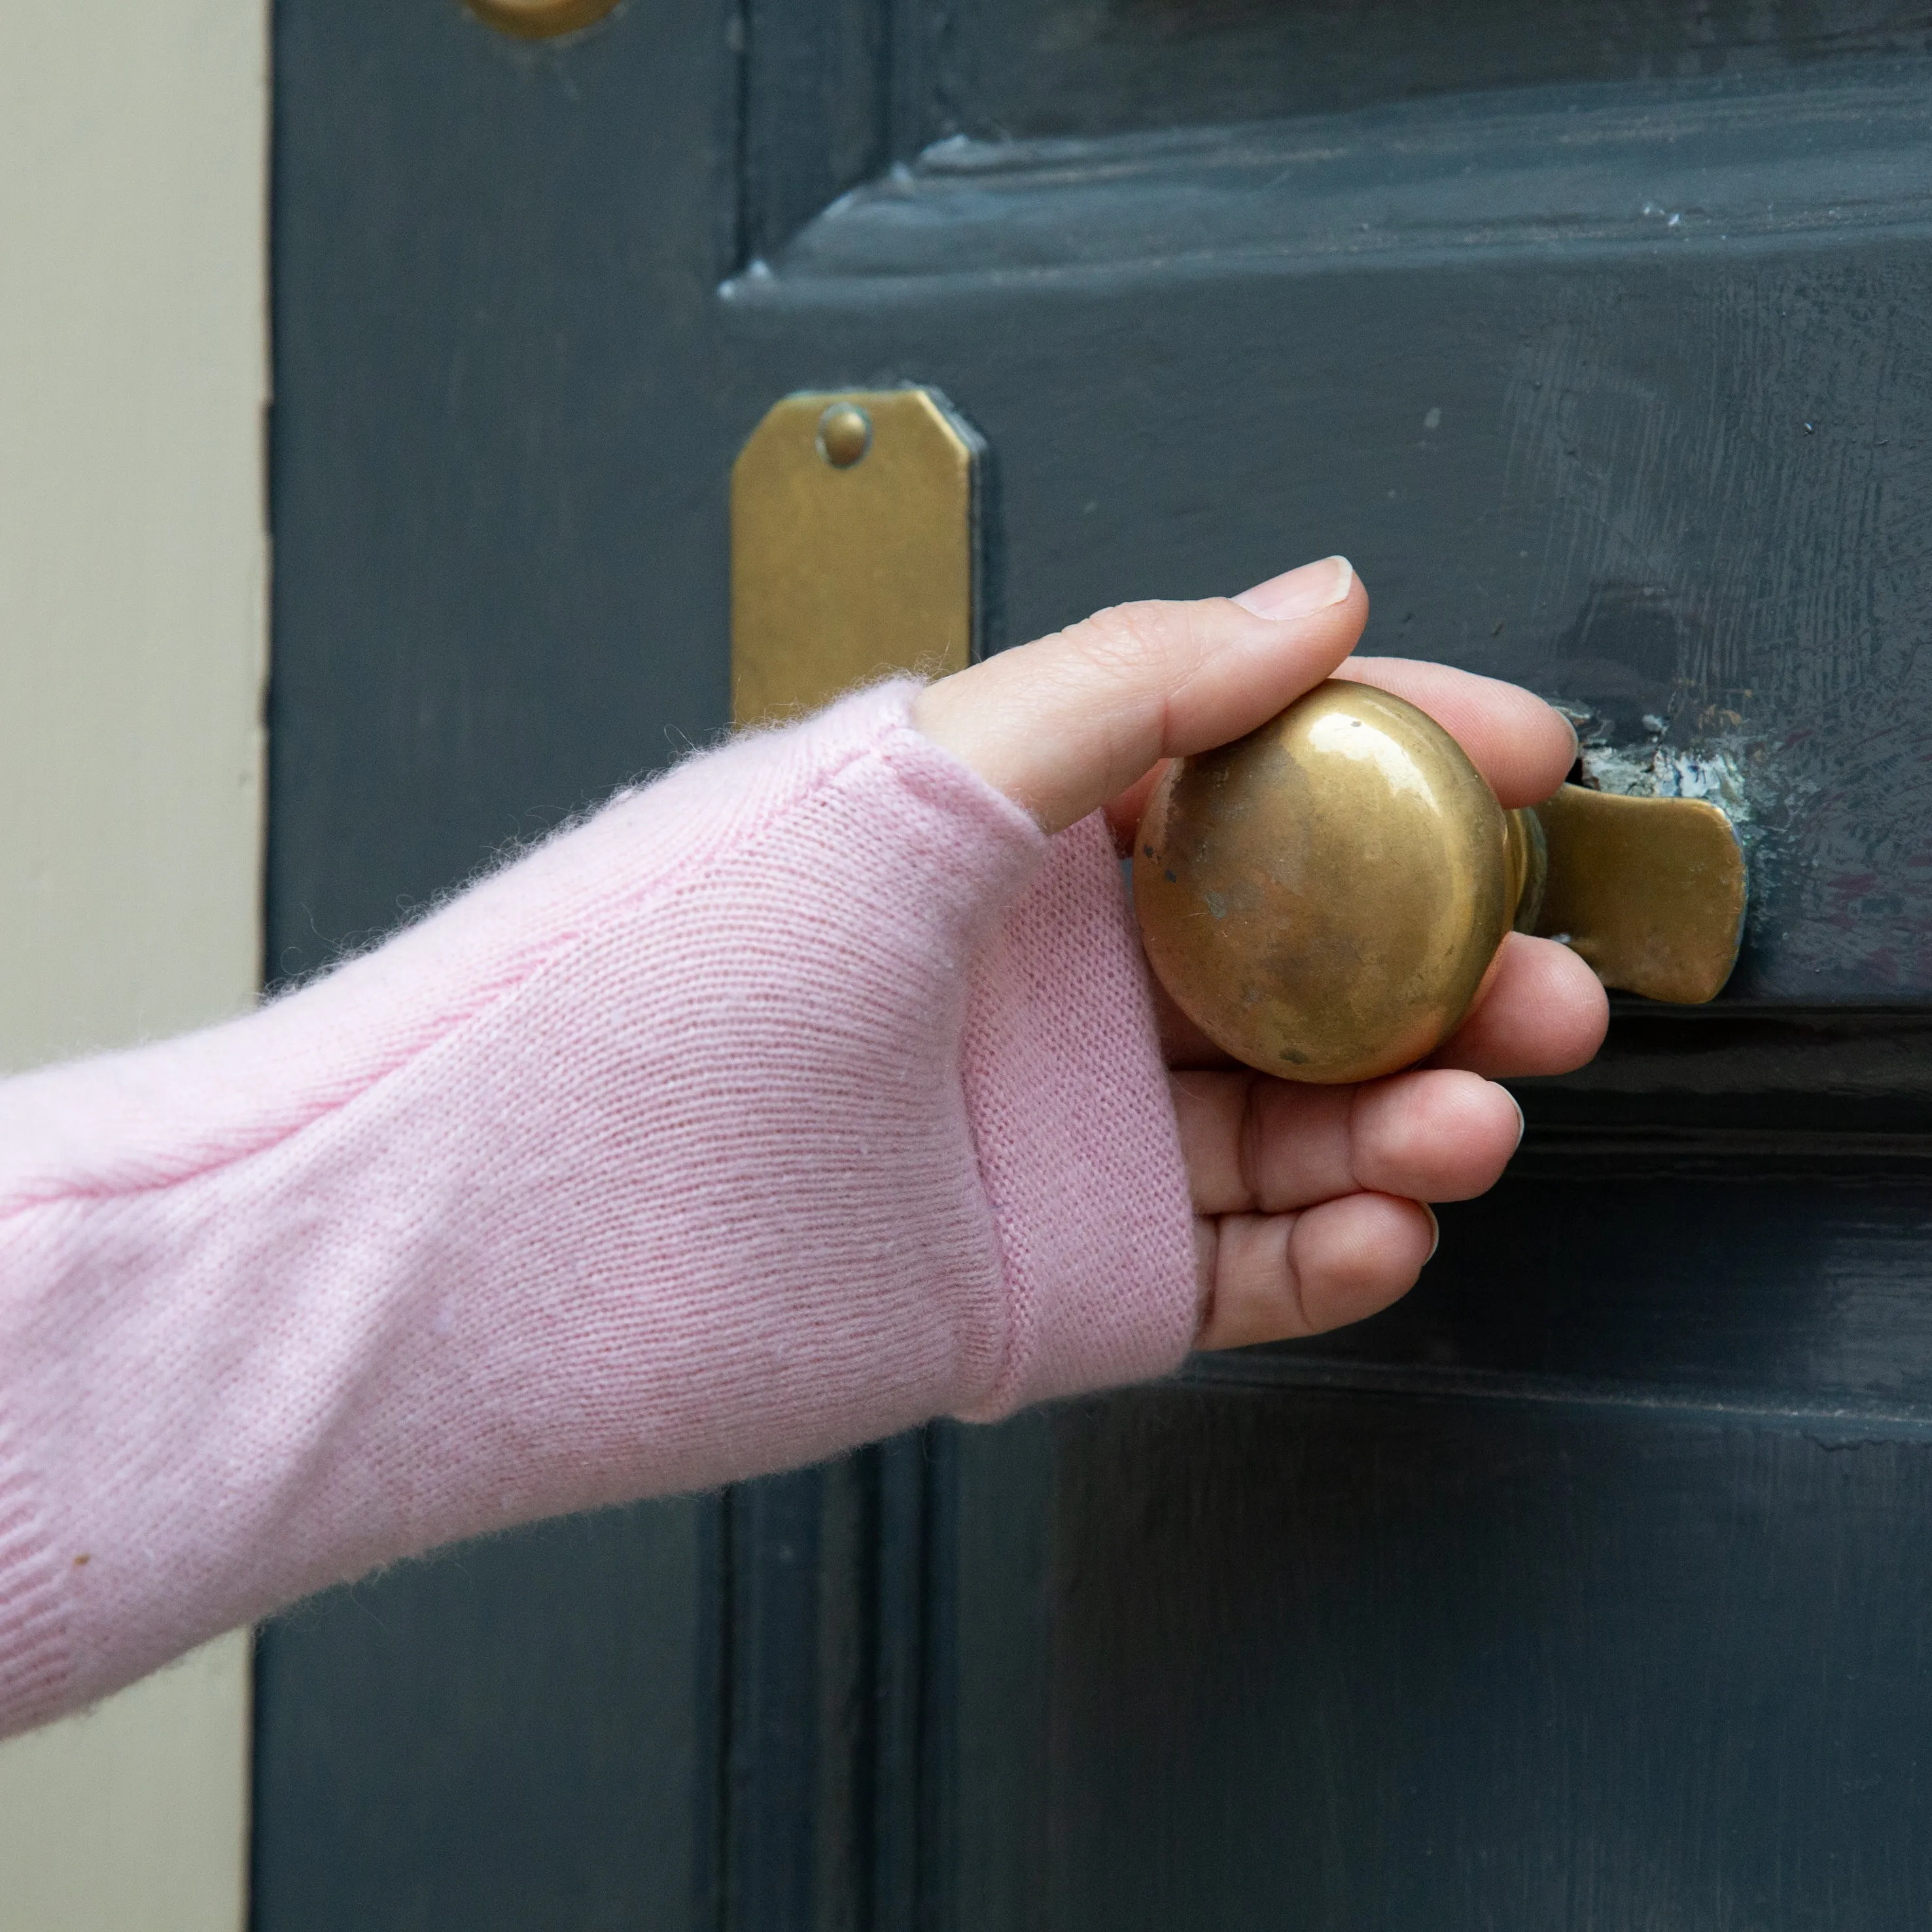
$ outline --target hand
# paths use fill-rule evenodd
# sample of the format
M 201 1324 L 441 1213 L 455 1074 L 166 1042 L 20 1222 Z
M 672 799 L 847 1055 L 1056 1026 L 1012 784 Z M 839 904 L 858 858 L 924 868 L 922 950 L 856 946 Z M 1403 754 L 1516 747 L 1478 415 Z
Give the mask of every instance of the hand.
M 1426 1202 L 1472 1198 L 1498 1180 L 1521 1137 L 1521 1112 L 1496 1078 L 1562 1072 L 1584 1064 L 1600 1045 L 1608 1016 L 1604 990 L 1587 966 L 1560 944 L 1512 934 L 1500 952 L 1466 1021 L 1426 1067 L 1350 1088 L 1297 1084 L 1232 1066 L 1169 1005 L 1162 1019 L 1177 1114 L 1197 1216 L 1202 1298 L 1198 1346 L 1217 1348 L 1315 1334 L 1375 1313 L 1406 1292 L 1434 1250 L 1437 1226 Z M 1124 851 L 1166 760 L 1223 744 L 1256 728 L 1327 676 L 1359 677 L 1416 703 L 1456 736 L 1507 807 L 1540 802 L 1560 785 L 1576 754 L 1574 733 L 1562 716 L 1532 694 L 1508 684 L 1412 660 L 1349 658 L 1367 616 L 1367 597 L 1345 560 L 1305 565 L 1233 598 L 1123 605 L 931 685 L 914 700 L 913 723 L 1055 832 L 1103 806 Z

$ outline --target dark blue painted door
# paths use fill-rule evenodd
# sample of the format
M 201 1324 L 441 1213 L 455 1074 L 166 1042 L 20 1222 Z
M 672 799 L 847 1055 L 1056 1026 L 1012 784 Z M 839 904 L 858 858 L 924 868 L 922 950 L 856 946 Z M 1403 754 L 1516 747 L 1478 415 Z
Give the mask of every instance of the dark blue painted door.
M 1745 826 L 1757 898 L 1738 980 L 1708 1012 L 1622 1012 L 1595 1068 L 1525 1090 L 1532 1130 L 1513 1180 L 1444 1216 L 1443 1250 L 1408 1304 L 1352 1334 L 1198 1364 L 1176 1384 L 911 1441 L 740 1492 L 593 1518 L 410 1565 L 281 1618 L 260 1646 L 255 1914 L 262 1927 L 1007 1928 L 1888 1928 L 1932 1923 L 1932 9 L 1876 0 L 632 0 L 589 32 L 548 45 L 502 39 L 449 0 L 278 0 L 271 970 L 304 970 L 462 878 L 490 854 L 719 730 L 727 715 L 726 475 L 751 425 L 788 388 L 914 380 L 940 386 L 988 437 L 1000 488 L 990 548 L 1010 641 L 1125 596 L 1228 590 L 1311 554 L 1348 550 L 1376 597 L 1370 644 L 1520 678 L 1576 711 L 1596 782 L 1719 795 Z

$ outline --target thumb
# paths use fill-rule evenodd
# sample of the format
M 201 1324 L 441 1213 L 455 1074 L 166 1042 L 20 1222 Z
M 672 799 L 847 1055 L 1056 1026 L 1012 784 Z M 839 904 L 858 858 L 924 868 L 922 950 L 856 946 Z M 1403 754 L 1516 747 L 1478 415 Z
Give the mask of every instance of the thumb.
M 1333 672 L 1351 652 L 1367 618 L 1367 598 L 1346 558 L 1311 562 L 1231 599 L 1130 604 L 1108 609 L 1054 634 L 1004 652 L 927 686 L 914 700 L 913 724 L 1027 811 L 1050 834 L 1076 822 L 1144 777 L 1160 760 L 1216 747 L 1255 729 Z

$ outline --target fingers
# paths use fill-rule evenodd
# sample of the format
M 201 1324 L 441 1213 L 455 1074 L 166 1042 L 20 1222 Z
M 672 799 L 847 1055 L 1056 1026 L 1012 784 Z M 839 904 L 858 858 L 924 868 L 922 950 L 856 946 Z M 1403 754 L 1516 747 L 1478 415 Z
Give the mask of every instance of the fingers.
M 1550 796 L 1561 785 L 1577 756 L 1575 732 L 1567 720 L 1544 700 L 1518 686 L 1430 662 L 1393 658 L 1354 657 L 1337 668 L 1334 675 L 1372 684 L 1408 700 L 1426 712 L 1456 739 L 1507 808 L 1538 803 Z
M 914 700 L 914 724 L 1023 808 L 1049 833 L 1074 823 L 1142 778 L 1160 759 L 1220 746 L 1256 728 L 1334 671 L 1358 640 L 1367 612 L 1367 598 L 1345 559 L 1333 558 L 1302 567 L 1234 600 L 1125 604 L 933 683 Z
M 1201 1261 L 1205 1310 L 1196 1346 L 1214 1350 L 1310 1335 L 1366 1318 L 1400 1298 L 1412 1285 L 1433 1250 L 1437 1232 L 1432 1214 L 1414 1201 L 1358 1192 L 1291 1215 L 1231 1215 L 1202 1222 Z
M 1348 657 L 1366 617 L 1367 598 L 1346 560 L 1338 557 L 1303 566 L 1231 599 L 1122 605 L 932 685 L 914 700 L 913 722 L 1054 832 L 1108 802 L 1118 836 L 1129 838 L 1161 760 L 1222 744 L 1256 728 L 1324 677 L 1335 674 L 1374 683 L 1418 704 L 1456 736 L 1506 806 L 1537 802 L 1556 790 L 1575 759 L 1575 736 L 1565 720 L 1540 699 L 1513 686 L 1417 660 Z
M 1521 1138 L 1521 1112 L 1506 1090 L 1466 1071 L 1434 1070 L 1406 1073 L 1358 1088 L 1302 1086 L 1252 1073 L 1192 1072 L 1170 1077 L 1196 1210 L 1203 1214 L 1280 1214 L 1363 1190 L 1429 1202 L 1472 1198 L 1498 1180 Z
M 1198 1345 L 1222 1348 L 1317 1333 L 1375 1313 L 1408 1291 L 1435 1247 L 1436 1223 L 1424 1201 L 1467 1198 L 1495 1184 L 1521 1138 L 1521 1112 L 1505 1090 L 1466 1071 L 1430 1069 L 1352 1088 L 1300 1085 L 1252 1073 L 1188 1072 L 1171 1076 L 1182 1144 L 1199 1222 L 1204 1312 Z
M 1131 856 L 1136 833 L 1153 791 L 1172 761 L 1164 758 L 1158 761 L 1132 784 L 1106 801 L 1105 812 L 1119 856 L 1124 859 Z
M 1350 656 L 1330 674 L 1372 684 L 1414 703 L 1454 736 L 1506 807 L 1538 803 L 1555 793 L 1570 771 L 1577 755 L 1575 731 L 1563 716 L 1534 694 L 1514 685 L 1426 662 L 1389 658 Z M 1107 804 L 1108 817 L 1124 856 L 1130 850 L 1136 828 L 1162 768 L 1157 765 Z
M 1522 1109 L 1507 1090 L 1469 1072 L 1444 1070 L 1408 1072 L 1358 1088 L 1352 1118 L 1352 1170 L 1358 1186 L 1426 1202 L 1470 1199 L 1495 1186 L 1520 1143 L 1525 1125 Z
M 1466 1070 L 1490 1078 L 1554 1074 L 1578 1068 L 1592 1059 L 1603 1041 L 1610 1014 L 1606 991 L 1588 965 L 1568 948 L 1553 941 L 1512 933 L 1507 938 L 1467 1018 L 1431 1059 L 1434 1066 Z

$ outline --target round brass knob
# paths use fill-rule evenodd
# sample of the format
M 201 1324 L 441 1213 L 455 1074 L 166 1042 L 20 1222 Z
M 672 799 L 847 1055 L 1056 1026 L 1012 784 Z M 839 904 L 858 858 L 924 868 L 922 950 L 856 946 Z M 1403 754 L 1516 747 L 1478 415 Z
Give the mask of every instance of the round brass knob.
M 1155 792 L 1144 819 L 1132 863 L 1136 905 L 1151 967 L 1183 1010 L 1222 1048 L 1251 1066 L 1294 1080 L 1339 1084 L 1378 1077 L 1426 1057 L 1463 1018 L 1536 874 L 1540 841 L 1530 814 L 1506 812 L 1453 737 L 1416 706 L 1373 687 L 1340 680 L 1324 683 L 1260 729 L 1229 746 L 1174 763 Z

